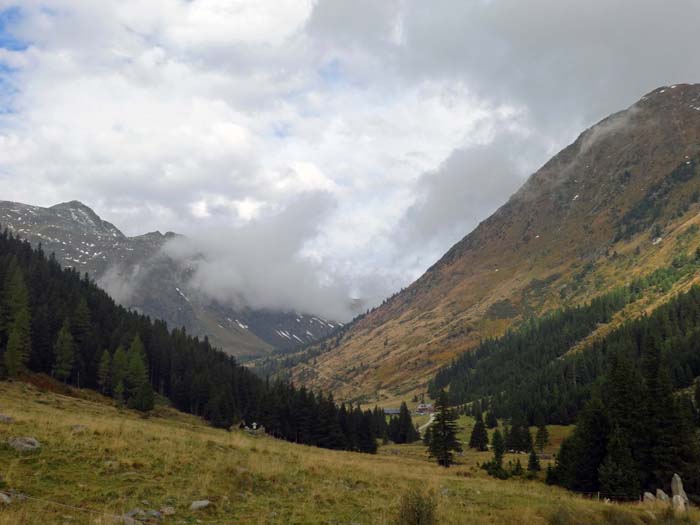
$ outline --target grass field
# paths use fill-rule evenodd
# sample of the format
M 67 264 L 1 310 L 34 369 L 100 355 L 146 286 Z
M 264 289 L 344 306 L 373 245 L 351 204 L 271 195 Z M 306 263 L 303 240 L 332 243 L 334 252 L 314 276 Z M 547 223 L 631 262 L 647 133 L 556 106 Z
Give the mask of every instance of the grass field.
M 0 473 L 8 487 L 29 495 L 29 500 L 0 506 L 0 524 L 104 524 L 121 522 L 115 518 L 136 507 L 158 509 L 166 505 L 174 506 L 176 515 L 164 518 L 162 523 L 341 524 L 394 524 L 400 496 L 412 486 L 436 492 L 438 500 L 438 524 L 650 523 L 650 519 L 641 505 L 604 505 L 534 481 L 490 479 L 475 465 L 489 455 L 468 452 L 459 457 L 460 465 L 444 470 L 428 460 L 422 445 L 384 446 L 376 456 L 329 451 L 281 442 L 268 437 L 213 429 L 196 418 L 162 407 L 146 419 L 133 412 L 116 408 L 107 400 L 89 392 L 66 391 L 70 396 L 18 382 L 0 382 L 0 413 L 14 417 L 15 423 L 0 423 Z M 4 443 L 12 436 L 34 436 L 43 444 L 40 452 L 18 453 Z M 208 498 L 212 503 L 207 509 L 189 511 L 191 501 Z M 700 514 L 693 514 L 693 523 L 697 523 Z

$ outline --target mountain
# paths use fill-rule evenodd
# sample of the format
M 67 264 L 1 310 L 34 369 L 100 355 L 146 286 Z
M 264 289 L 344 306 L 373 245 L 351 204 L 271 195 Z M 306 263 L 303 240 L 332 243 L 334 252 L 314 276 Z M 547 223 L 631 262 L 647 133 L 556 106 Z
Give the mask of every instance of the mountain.
M 379 401 L 423 391 L 432 374 L 461 353 L 477 346 L 481 340 L 499 335 L 528 318 L 564 306 L 580 304 L 610 289 L 686 256 L 700 236 L 700 85 L 677 85 L 655 89 L 626 110 L 614 114 L 590 128 L 538 170 L 509 201 L 453 247 L 417 281 L 316 347 L 294 357 L 291 373 L 295 381 L 330 389 L 340 398 Z M 636 303 L 622 314 L 637 315 L 646 310 Z
M 188 285 L 192 271 L 190 265 L 175 260 L 163 253 L 163 246 L 178 235 L 171 232 L 163 234 L 157 231 L 134 237 L 128 237 L 112 224 L 103 220 L 89 207 L 77 201 L 63 203 L 47 208 L 0 200 L 0 225 L 20 235 L 35 245 L 41 244 L 46 253 L 55 253 L 58 261 L 64 266 L 88 273 L 121 304 L 155 318 L 163 319 L 172 327 L 185 327 L 190 335 L 208 336 L 214 345 L 233 355 L 244 357 L 265 355 L 277 349 L 290 349 L 311 342 L 328 334 L 340 324 L 319 317 L 288 312 L 235 308 L 212 301 L 198 293 Z

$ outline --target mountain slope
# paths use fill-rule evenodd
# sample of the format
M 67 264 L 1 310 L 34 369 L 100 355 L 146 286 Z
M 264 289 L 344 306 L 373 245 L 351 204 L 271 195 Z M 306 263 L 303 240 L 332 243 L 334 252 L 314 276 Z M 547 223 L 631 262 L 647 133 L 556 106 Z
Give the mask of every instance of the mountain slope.
M 213 344 L 236 356 L 243 357 L 265 355 L 276 349 L 289 349 L 315 340 L 328 334 L 337 324 L 321 318 L 289 312 L 233 308 L 213 302 L 188 286 L 192 269 L 185 263 L 178 262 L 161 252 L 165 243 L 178 235 L 170 233 L 153 232 L 134 237 L 127 237 L 115 226 L 101 219 L 92 209 L 77 201 L 63 203 L 47 208 L 0 200 L 0 225 L 14 231 L 35 245 L 41 243 L 46 253 L 54 253 L 61 264 L 89 274 L 120 303 L 155 318 L 164 319 L 172 327 L 184 327 L 193 335 L 209 337 Z
M 614 286 L 669 263 L 698 238 L 700 183 L 700 85 L 680 85 L 656 89 L 626 110 L 610 116 L 589 129 L 537 171 L 509 201 L 449 251 L 416 282 L 349 327 L 337 341 L 317 347 L 313 361 L 299 364 L 291 371 L 297 381 L 334 390 L 339 397 L 377 400 L 422 389 L 433 372 L 461 352 L 476 346 L 481 338 L 502 334 L 509 325 L 562 305 L 578 304 Z

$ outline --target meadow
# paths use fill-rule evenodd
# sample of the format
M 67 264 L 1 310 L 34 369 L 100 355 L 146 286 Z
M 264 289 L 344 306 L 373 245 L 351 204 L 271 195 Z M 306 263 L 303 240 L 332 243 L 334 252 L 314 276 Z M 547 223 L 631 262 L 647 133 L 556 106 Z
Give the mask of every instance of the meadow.
M 395 524 L 400 497 L 412 487 L 435 492 L 438 504 L 438 524 L 535 524 L 656 523 L 651 513 L 663 523 L 697 523 L 700 513 L 694 511 L 681 521 L 663 517 L 663 510 L 635 504 L 608 504 L 566 492 L 538 481 L 491 479 L 478 467 L 490 454 L 466 451 L 452 468 L 444 469 L 431 462 L 420 444 L 382 446 L 376 456 L 332 451 L 288 443 L 238 430 L 230 431 L 213 429 L 200 420 L 160 405 L 149 418 L 114 406 L 110 400 L 92 392 L 59 387 L 48 381 L 0 382 L 0 413 L 14 418 L 14 423 L 0 423 L 0 471 L 5 487 L 28 495 L 28 500 L 0 506 L 0 525 L 41 524 L 106 524 L 126 522 L 120 517 L 133 508 L 158 509 L 170 505 L 176 514 L 163 517 L 162 523 L 341 524 Z M 38 452 L 18 453 L 5 443 L 13 436 L 33 436 L 43 444 Z M 212 503 L 202 510 L 189 510 L 192 501 L 206 499 Z M 468 431 L 469 420 L 463 417 L 464 433 Z M 553 437 L 566 432 L 553 429 Z

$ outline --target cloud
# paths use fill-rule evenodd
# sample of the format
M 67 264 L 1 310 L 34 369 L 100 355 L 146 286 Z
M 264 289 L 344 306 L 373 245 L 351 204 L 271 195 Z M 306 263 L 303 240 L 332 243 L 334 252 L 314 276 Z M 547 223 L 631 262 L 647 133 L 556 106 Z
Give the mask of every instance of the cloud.
M 341 276 L 333 275 L 324 270 L 323 260 L 314 258 L 313 254 L 305 253 L 305 243 L 316 236 L 327 215 L 332 211 L 335 202 L 327 192 L 317 192 L 304 194 L 275 214 L 251 221 L 237 228 L 215 229 L 201 232 L 195 237 L 178 237 L 171 240 L 164 246 L 164 253 L 184 265 L 193 269 L 189 285 L 210 299 L 237 307 L 291 311 L 310 314 L 324 313 L 330 318 L 347 321 L 359 312 L 353 310 L 350 287 Z
M 359 295 L 374 303 L 410 281 L 507 198 L 527 176 L 585 128 L 662 84 L 700 81 L 700 55 L 694 50 L 700 6 L 695 0 L 667 2 L 640 0 L 603 1 L 437 0 L 433 2 L 311 0 L 260 2 L 249 0 L 103 0 L 0 0 L 0 179 L 4 198 L 44 205 L 78 198 L 132 235 L 158 229 L 178 231 L 193 239 L 212 239 L 194 247 L 206 255 L 199 285 L 213 295 L 224 289 L 227 299 L 288 308 L 334 308 L 342 294 Z M 217 240 L 231 238 L 246 250 L 216 250 Z M 308 215 L 292 215 L 302 204 L 309 206 Z M 209 278 L 217 272 L 233 287 Z M 269 281 L 253 270 L 264 265 Z M 300 221 L 295 229 L 282 221 Z

